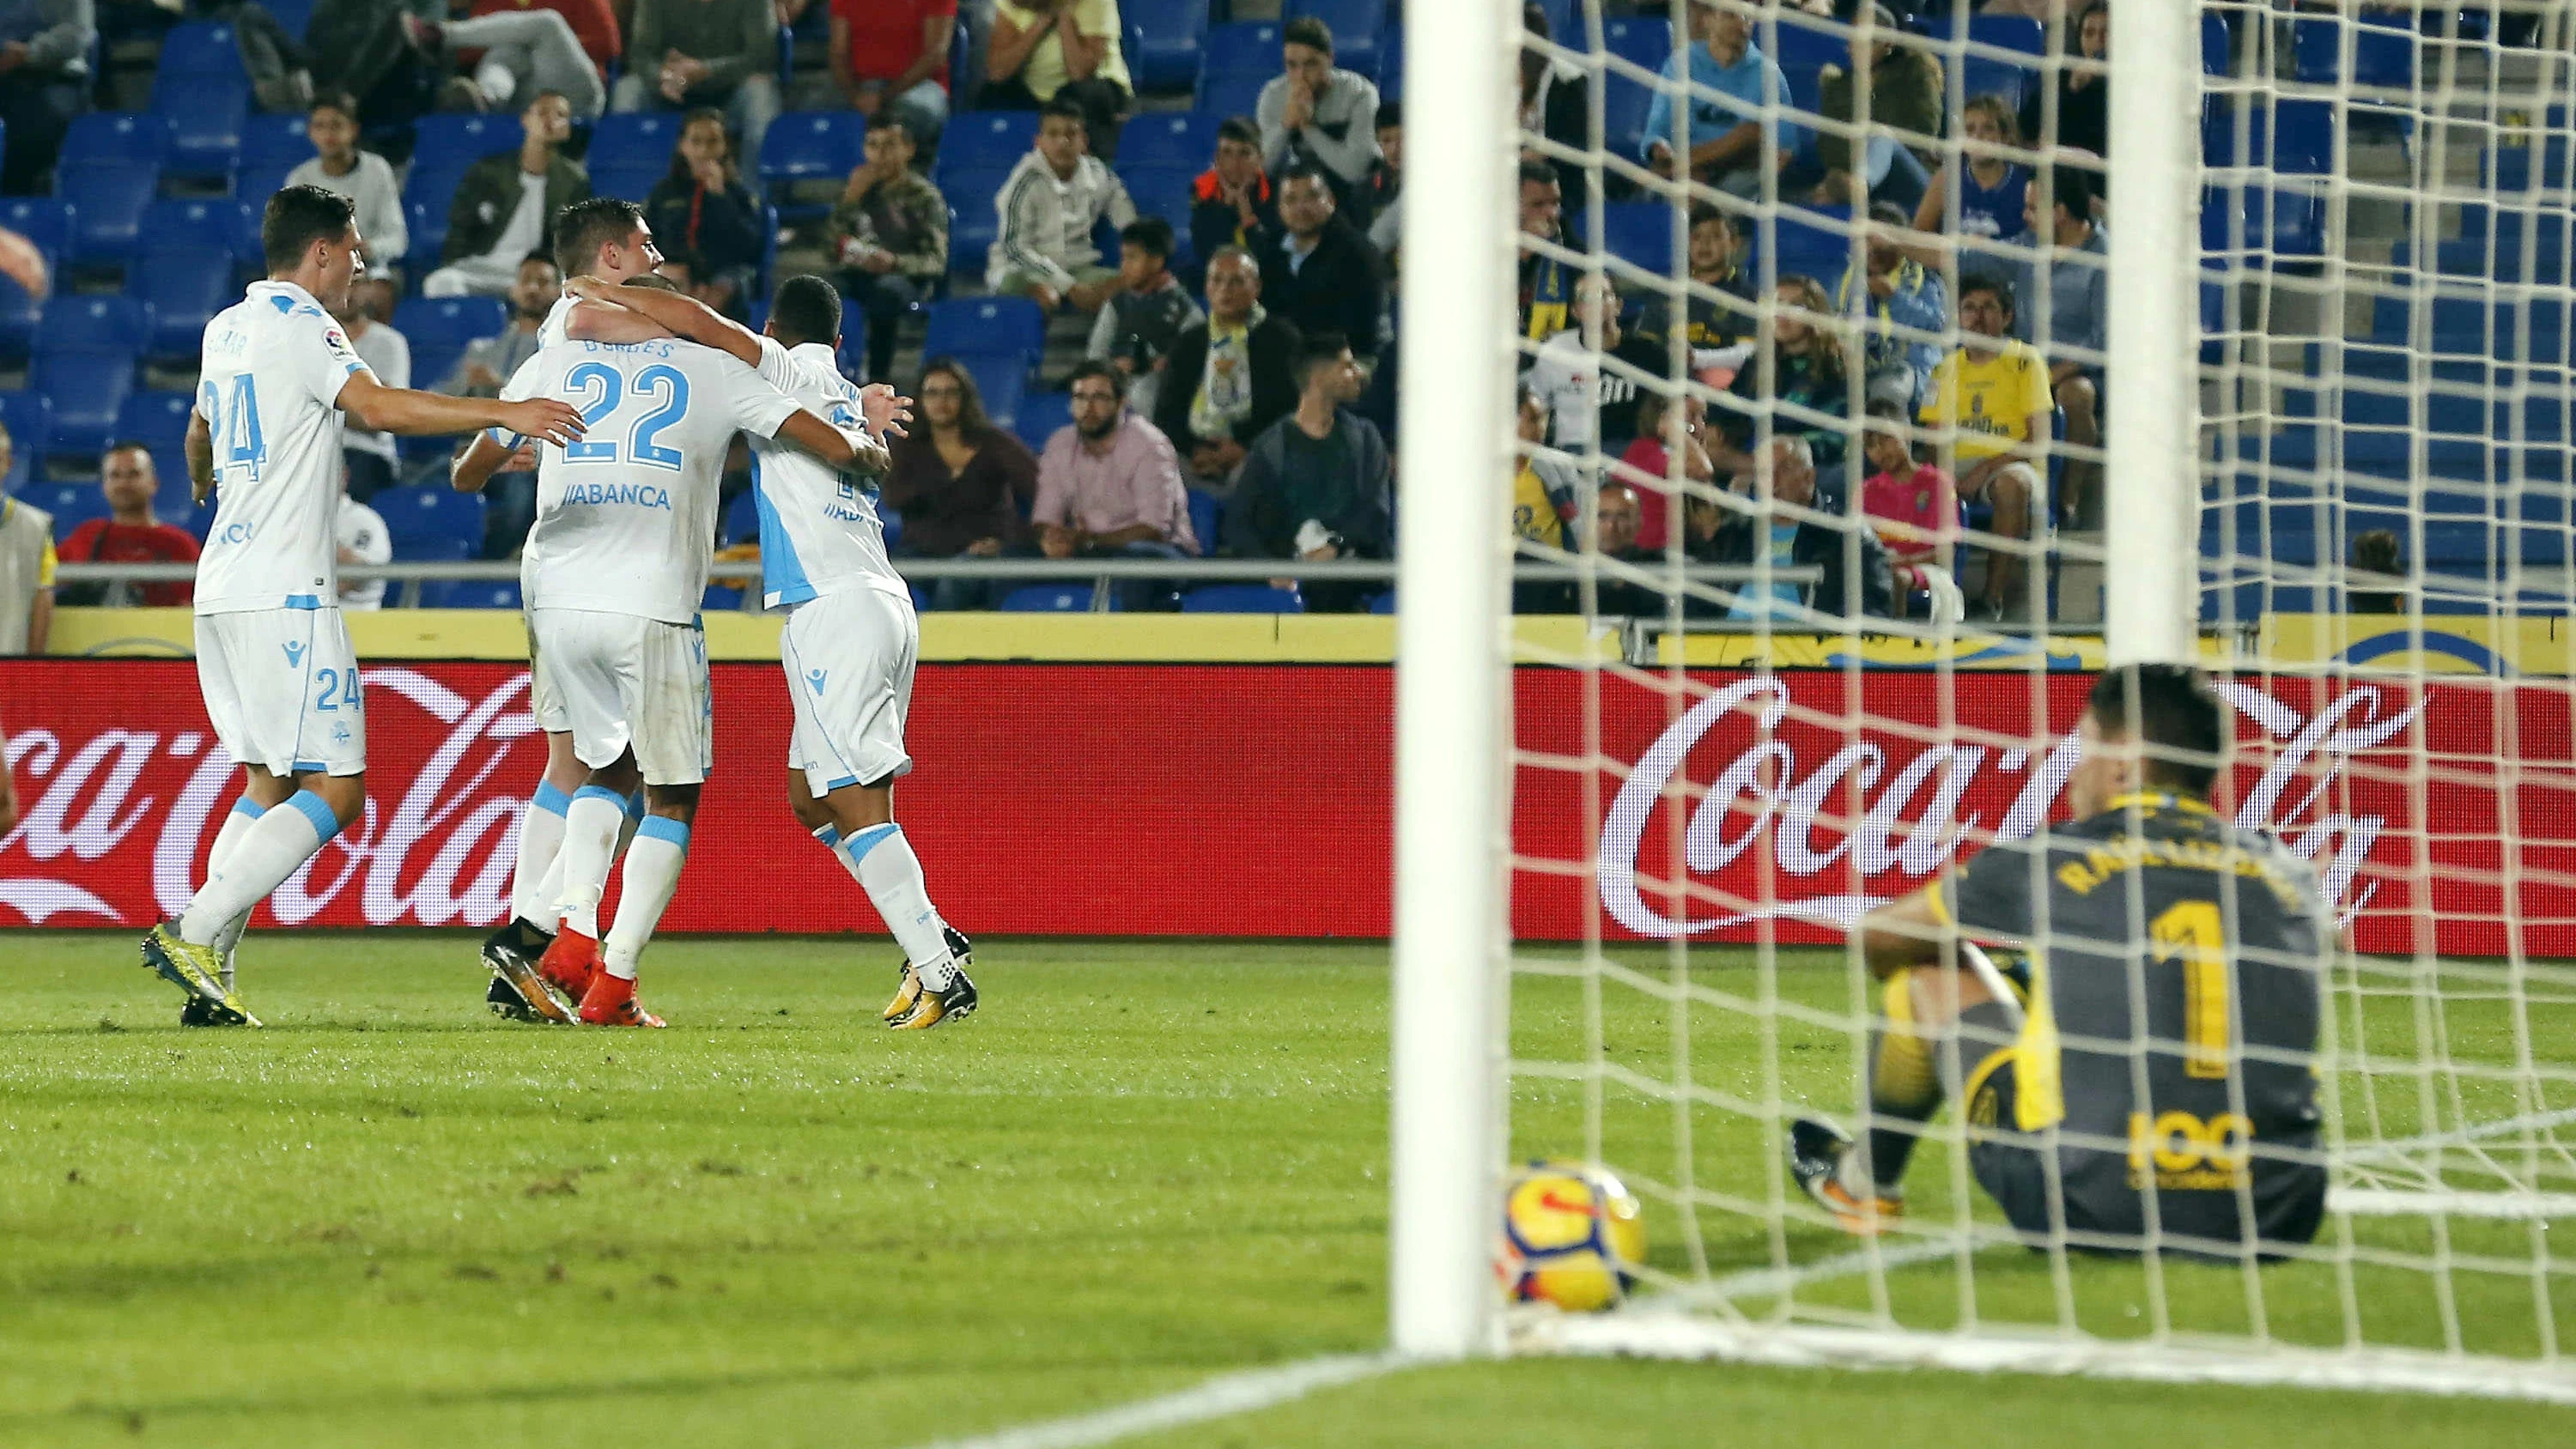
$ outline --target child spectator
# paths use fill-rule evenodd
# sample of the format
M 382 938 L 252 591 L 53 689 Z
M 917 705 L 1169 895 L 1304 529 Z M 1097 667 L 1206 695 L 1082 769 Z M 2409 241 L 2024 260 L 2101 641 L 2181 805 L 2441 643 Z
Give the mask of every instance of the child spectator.
M 391 274 L 404 258 L 409 243 L 399 184 L 391 166 L 382 156 L 359 148 L 360 124 L 356 101 L 344 92 L 332 91 L 316 95 L 308 114 L 307 133 L 319 154 L 295 167 L 285 178 L 285 185 L 312 185 L 350 198 L 370 275 Z
M 746 301 L 756 289 L 766 242 L 765 214 L 741 180 L 722 112 L 699 108 L 685 117 L 669 171 L 648 196 L 645 212 L 656 243 L 667 259 L 687 267 L 692 296 L 739 322 L 746 317 Z
M 1751 280 L 1737 261 L 1738 239 L 1731 217 L 1710 204 L 1694 205 L 1689 223 L 1687 264 L 1694 291 L 1685 302 L 1686 342 L 1692 372 L 1710 386 L 1725 387 L 1732 379 L 1735 364 L 1714 354 L 1745 345 L 1759 332 Z M 1659 349 L 1668 347 L 1673 323 L 1671 299 L 1659 293 L 1648 301 L 1635 333 Z M 1712 297 L 1697 294 L 1703 289 L 1720 295 Z
M 1780 279 L 1776 289 L 1772 352 L 1767 362 L 1758 349 L 1738 371 L 1715 419 L 1725 441 L 1711 451 L 1715 468 L 1741 482 L 1754 473 L 1758 436 L 1805 439 L 1816 491 L 1830 509 L 1842 506 L 1847 438 L 1842 421 L 1850 416 L 1850 387 L 1841 345 L 1829 330 L 1834 316 L 1820 282 L 1794 274 Z
M 1044 106 L 1034 147 L 1014 168 L 997 197 L 1000 228 L 987 265 L 988 289 L 996 294 L 1028 296 L 1050 314 L 1068 305 L 1083 313 L 1097 312 L 1116 285 L 1116 272 L 1103 266 L 1091 233 L 1104 217 L 1123 230 L 1138 214 L 1121 181 L 1097 158 L 1089 154 L 1082 109 L 1061 98 Z
M 1870 424 L 1864 434 L 1864 455 L 1871 472 L 1862 489 L 1862 509 L 1889 555 L 1899 598 L 1924 590 L 1934 595 L 1937 618 L 1945 601 L 1957 602 L 1953 554 L 1959 529 L 1959 509 L 1953 480 L 1938 468 L 1922 462 L 1906 434 L 1909 410 L 1890 403 L 1874 402 L 1869 411 Z
M 911 168 L 916 146 L 907 120 L 899 113 L 880 117 L 865 133 L 865 162 L 853 170 L 829 222 L 828 242 L 842 292 L 867 316 L 869 379 L 883 380 L 890 377 L 900 321 L 914 306 L 933 296 L 948 267 L 948 207 L 937 188 Z
M 1612 470 L 1641 509 L 1630 530 L 1632 543 L 1650 553 L 1660 554 L 1677 523 L 1679 494 L 1672 482 L 1672 467 L 1678 454 L 1683 481 L 1716 487 L 1716 472 L 1704 442 L 1714 436 L 1706 426 L 1704 406 L 1694 393 L 1675 398 L 1649 391 L 1638 399 L 1635 424 L 1638 433 Z M 1652 506 L 1646 506 L 1638 491 L 1652 496 Z
M 1915 230 L 1936 235 L 1950 235 L 1947 213 L 1952 192 L 1956 192 L 1959 218 L 1957 233 L 1960 238 L 2014 242 L 2026 232 L 2025 192 L 2032 175 L 2030 167 L 2005 158 L 1996 148 L 2024 145 L 2013 112 L 2002 97 L 1984 93 L 1967 101 L 1963 113 L 1963 163 L 1946 168 L 1933 178 L 1913 216 Z
M 1128 410 L 1140 420 L 1154 417 L 1162 375 L 1182 333 L 1204 321 L 1204 314 L 1169 270 L 1169 256 L 1175 240 L 1169 223 L 1158 217 L 1142 217 L 1121 231 L 1120 289 L 1102 309 L 1087 343 L 1087 358 L 1106 363 L 1119 373 Z
M 1219 124 L 1212 167 L 1196 179 L 1189 222 L 1194 252 L 1203 266 L 1226 246 L 1250 248 L 1265 228 L 1276 228 L 1277 216 L 1271 183 L 1261 161 L 1260 134 L 1250 119 L 1232 116 Z
M 81 523 L 60 545 L 61 561 L 86 563 L 193 562 L 199 558 L 199 543 L 187 530 L 158 520 L 153 507 L 159 487 L 152 458 L 140 443 L 119 442 L 102 458 L 102 490 L 110 509 L 110 517 Z M 183 580 L 137 584 L 123 581 L 70 586 L 61 590 L 60 602 L 68 606 L 145 607 L 186 607 L 193 602 L 193 582 Z
M 1904 240 L 1912 234 L 1905 211 L 1891 202 L 1872 205 L 1866 241 L 1866 267 L 1845 273 L 1836 301 L 1837 310 L 1863 323 L 1867 396 L 1911 410 L 1919 404 L 1941 354 L 1934 337 L 1908 334 L 1941 333 L 1950 320 L 1946 291 L 1940 274 L 1908 254 Z

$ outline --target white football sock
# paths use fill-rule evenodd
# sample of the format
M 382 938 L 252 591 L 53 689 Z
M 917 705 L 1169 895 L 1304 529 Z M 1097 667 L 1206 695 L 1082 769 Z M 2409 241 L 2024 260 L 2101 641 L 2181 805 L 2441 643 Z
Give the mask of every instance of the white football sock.
M 624 818 L 625 798 L 600 786 L 585 786 L 573 794 L 567 809 L 564 836 L 556 865 L 561 874 L 553 911 L 566 927 L 595 940 L 599 935 L 597 913 Z
M 267 897 L 341 829 L 330 807 L 310 790 L 300 790 L 284 806 L 266 811 L 243 831 L 221 869 L 210 868 L 209 876 L 180 919 L 181 938 L 196 945 L 212 945 L 228 924 Z
M 928 897 L 923 870 L 899 825 L 889 823 L 860 830 L 843 841 L 842 850 L 852 861 L 854 874 L 928 989 L 939 990 L 951 985 L 956 972 L 945 934 L 945 923 Z
M 815 829 L 812 833 L 818 841 L 829 849 L 838 863 L 853 879 L 864 887 L 857 861 L 840 848 L 842 838 L 836 826 L 827 824 Z
M 246 795 L 237 799 L 220 829 L 209 854 L 208 876 L 228 868 L 241 838 L 266 810 Z M 222 983 L 228 991 L 233 981 L 233 954 L 247 926 L 252 911 L 246 909 L 227 923 L 218 933 L 213 945 L 224 957 Z
M 615 920 L 605 944 L 604 963 L 609 975 L 630 981 L 635 979 L 641 954 L 673 896 L 687 854 L 690 826 L 668 817 L 648 816 L 641 824 L 625 865 L 624 887 Z
M 520 820 L 518 851 L 513 880 L 513 914 L 516 919 L 525 921 L 550 934 L 558 923 L 542 890 L 560 854 L 570 796 L 553 784 L 541 780 Z

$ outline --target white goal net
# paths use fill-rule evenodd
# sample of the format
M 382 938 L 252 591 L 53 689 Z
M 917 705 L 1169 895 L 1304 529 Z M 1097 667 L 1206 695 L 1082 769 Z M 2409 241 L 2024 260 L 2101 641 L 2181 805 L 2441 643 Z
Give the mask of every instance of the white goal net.
M 1465 126 L 1424 113 L 1489 79 L 1519 95 L 1519 156 L 1466 171 L 1518 194 L 1514 315 L 1429 343 L 1423 299 L 1453 296 L 1407 211 L 1406 670 L 1436 644 L 1492 665 L 1407 683 L 1398 947 L 1397 1343 L 1439 1352 L 1445 1325 L 1520 1350 L 1932 1365 L 2576 1398 L 2576 1262 L 2551 1251 L 2551 1222 L 2576 1218 L 2576 731 L 2571 731 L 2570 235 L 2576 12 L 2560 0 L 2368 6 L 2132 0 L 2043 22 L 1958 0 L 1800 5 L 1780 0 L 1544 0 L 1516 71 L 1412 54 L 1408 155 Z M 2155 1224 L 2117 1244 L 2070 1227 L 2062 1201 L 2017 1228 L 1974 1162 L 1976 1031 L 1922 1028 L 1867 963 L 1854 924 L 1997 844 L 2065 831 L 2078 723 L 2106 662 L 2190 655 L 2210 668 L 2236 733 L 2211 803 L 2313 865 L 2341 936 L 2315 977 L 2313 1048 L 2282 1056 L 2223 1019 L 2143 1050 L 2200 1051 L 2239 1090 L 2254 1060 L 2312 1067 L 2326 1208 L 2312 1235 L 2212 1258 Z M 1472 1175 L 1481 1254 L 1493 1237 L 1503 1162 L 1599 1163 L 1642 1199 L 1650 1249 L 1623 1306 L 1570 1314 L 1407 1261 L 1468 1203 L 1429 1175 Z M 1492 380 L 1465 351 L 1511 327 L 1520 438 L 1448 453 L 1498 465 L 1447 494 L 1507 523 L 1521 564 L 1574 564 L 1578 578 L 1466 589 L 1429 619 L 1431 442 L 1413 435 L 1435 368 L 1467 392 Z M 1784 1144 L 1810 1116 L 1859 1136 L 1899 1120 L 1916 1139 L 1872 1236 L 1800 1187 Z M 2238 1182 L 2248 1148 L 2217 1118 L 2170 1112 L 2131 1125 L 2131 1172 L 2167 1185 Z M 2046 929 L 1972 970 L 2016 1030 L 2051 1007 L 2028 986 Z M 1425 1047 L 1404 1013 L 1439 999 L 1491 1012 L 1494 1051 Z M 1432 776 L 1425 730 L 1476 717 L 1490 696 L 1493 768 Z M 1921 1040 L 1935 1108 L 1889 1115 L 1887 1039 Z M 2139 974 L 2198 969 L 2162 917 L 2126 946 Z M 1444 874 L 1434 903 L 1422 861 L 1485 841 L 1496 871 Z M 1445 1073 L 1492 1096 L 1432 1112 Z M 1491 405 L 1434 426 L 1512 426 Z

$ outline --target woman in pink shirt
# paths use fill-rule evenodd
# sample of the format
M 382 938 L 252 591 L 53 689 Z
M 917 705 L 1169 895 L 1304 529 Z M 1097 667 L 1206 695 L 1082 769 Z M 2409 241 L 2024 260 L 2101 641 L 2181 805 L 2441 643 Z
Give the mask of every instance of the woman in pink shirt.
M 1871 473 L 1863 485 L 1862 508 L 1888 552 L 1900 596 L 1934 587 L 1928 570 L 1939 570 L 1945 583 L 1950 581 L 1960 516 L 1953 478 L 1936 467 L 1919 461 L 1907 437 L 1903 411 L 1891 404 L 1879 403 L 1870 406 L 1863 451 Z
M 1661 552 L 1681 519 L 1681 500 L 1670 490 L 1674 445 L 1679 447 L 1682 477 L 1690 481 L 1714 486 L 1715 472 L 1700 438 L 1704 427 L 1703 406 L 1696 395 L 1686 394 L 1676 400 L 1651 390 L 1641 390 L 1637 401 L 1636 436 L 1612 471 L 1613 480 L 1633 487 L 1644 504 L 1635 548 Z

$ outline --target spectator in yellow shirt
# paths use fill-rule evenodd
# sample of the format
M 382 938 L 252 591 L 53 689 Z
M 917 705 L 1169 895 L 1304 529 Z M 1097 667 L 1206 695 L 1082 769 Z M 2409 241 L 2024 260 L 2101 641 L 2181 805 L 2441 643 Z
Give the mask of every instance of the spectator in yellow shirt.
M 978 94 L 977 108 L 1034 110 L 1062 96 L 1082 107 L 1093 153 L 1106 165 L 1115 159 L 1118 127 L 1132 100 L 1133 86 L 1122 54 L 1121 23 L 1116 0 L 996 0 L 987 52 L 986 83 Z
M 2023 548 L 2032 535 L 2039 501 L 2045 497 L 2045 450 L 2052 437 L 2055 409 L 2048 364 L 2035 349 L 2008 336 L 2016 308 L 2010 284 L 1989 274 L 1972 274 L 1963 281 L 1957 311 L 1964 344 L 1938 364 L 1919 421 L 1946 432 L 1944 467 L 1955 477 L 1960 498 L 1992 505 L 1992 531 L 2007 542 L 1990 552 L 1981 606 L 1987 618 L 2002 620 L 2013 610 Z

